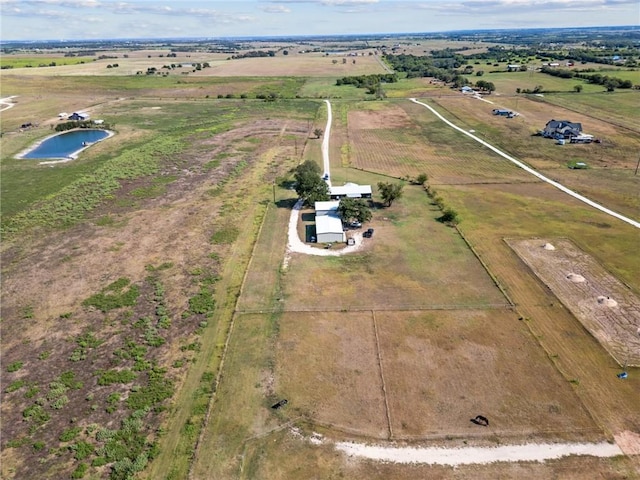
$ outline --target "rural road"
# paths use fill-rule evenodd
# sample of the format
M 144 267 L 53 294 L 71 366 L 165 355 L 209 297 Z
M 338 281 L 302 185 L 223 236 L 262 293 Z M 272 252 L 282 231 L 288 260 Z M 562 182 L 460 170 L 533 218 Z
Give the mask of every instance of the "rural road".
M 637 228 L 640 228 L 640 222 L 634 220 L 622 215 L 603 206 L 573 191 L 559 183 L 546 177 L 522 162 L 507 154 L 490 144 L 446 119 L 430 106 L 417 100 L 416 98 L 410 98 L 409 100 L 428 109 L 437 117 L 451 127 L 485 146 L 529 173 L 575 198 L 602 212 L 621 220 Z
M 325 129 L 324 135 L 321 148 L 322 152 L 324 173 L 327 177 L 326 183 L 331 187 L 330 166 L 329 155 L 329 145 L 331 129 L 332 121 L 332 109 L 329 100 L 325 100 L 327 107 L 327 123 Z
M 15 106 L 15 103 L 11 100 L 16 97 L 15 95 L 13 96 L 6 97 L 4 98 L 0 98 L 0 106 L 2 106 L 2 108 L 0 108 L 0 112 L 7 110 Z
M 362 457 L 381 461 L 399 463 L 421 463 L 453 466 L 475 464 L 486 464 L 496 462 L 540 462 L 572 455 L 584 455 L 600 457 L 612 457 L 624 454 L 618 446 L 607 442 L 593 443 L 526 444 L 522 445 L 504 445 L 496 447 L 475 447 L 453 448 L 426 447 L 422 448 L 402 447 L 388 447 L 344 442 L 336 443 L 336 448 L 349 456 Z

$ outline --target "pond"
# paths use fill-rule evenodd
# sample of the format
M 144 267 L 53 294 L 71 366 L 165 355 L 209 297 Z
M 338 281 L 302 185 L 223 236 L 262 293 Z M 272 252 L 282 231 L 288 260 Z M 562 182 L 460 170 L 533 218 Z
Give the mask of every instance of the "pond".
M 44 140 L 33 148 L 18 156 L 25 159 L 75 159 L 79 152 L 93 144 L 102 140 L 112 135 L 110 131 L 94 129 L 81 129 L 62 133 L 48 138 Z

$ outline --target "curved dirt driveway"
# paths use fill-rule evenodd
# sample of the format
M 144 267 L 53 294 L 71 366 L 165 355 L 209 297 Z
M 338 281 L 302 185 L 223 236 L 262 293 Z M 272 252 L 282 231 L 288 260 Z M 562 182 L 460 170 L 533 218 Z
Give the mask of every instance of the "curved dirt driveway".
M 293 208 L 291 212 L 288 229 L 288 239 L 287 248 L 285 256 L 284 266 L 287 266 L 291 252 L 320 256 L 339 256 L 357 251 L 361 248 L 363 241 L 362 233 L 355 233 L 353 236 L 356 245 L 348 246 L 340 250 L 321 249 L 307 244 L 302 241 L 298 234 L 297 227 L 300 211 L 303 204 L 303 200 L 298 200 Z M 330 175 L 329 146 L 330 135 L 332 120 L 332 112 L 329 100 L 325 100 L 328 109 L 328 113 L 322 145 L 322 150 L 324 173 Z M 326 183 L 331 187 L 330 176 Z

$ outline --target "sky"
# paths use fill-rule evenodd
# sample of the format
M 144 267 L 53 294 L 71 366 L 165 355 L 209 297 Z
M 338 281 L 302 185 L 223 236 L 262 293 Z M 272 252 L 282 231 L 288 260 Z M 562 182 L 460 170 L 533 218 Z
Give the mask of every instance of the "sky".
M 92 39 L 237 37 L 258 36 L 336 35 L 374 33 L 439 32 L 457 30 L 638 25 L 640 21 L 640 3 L 636 0 L 450 0 L 446 2 L 439 0 L 237 0 L 233 1 L 185 0 L 0 0 L 0 40 L 69 40 Z

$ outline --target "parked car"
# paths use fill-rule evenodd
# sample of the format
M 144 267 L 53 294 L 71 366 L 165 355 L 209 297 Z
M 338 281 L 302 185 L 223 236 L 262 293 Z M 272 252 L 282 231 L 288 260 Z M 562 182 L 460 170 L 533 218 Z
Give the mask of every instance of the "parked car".
M 374 230 L 373 228 L 370 228 L 363 233 L 363 237 L 367 238 L 371 238 L 373 236 Z
M 362 227 L 362 223 L 358 221 L 353 221 L 348 224 L 350 228 L 358 228 Z
M 329 179 L 329 174 L 327 173 L 325 173 L 322 178 L 322 179 L 326 181 L 327 180 Z

